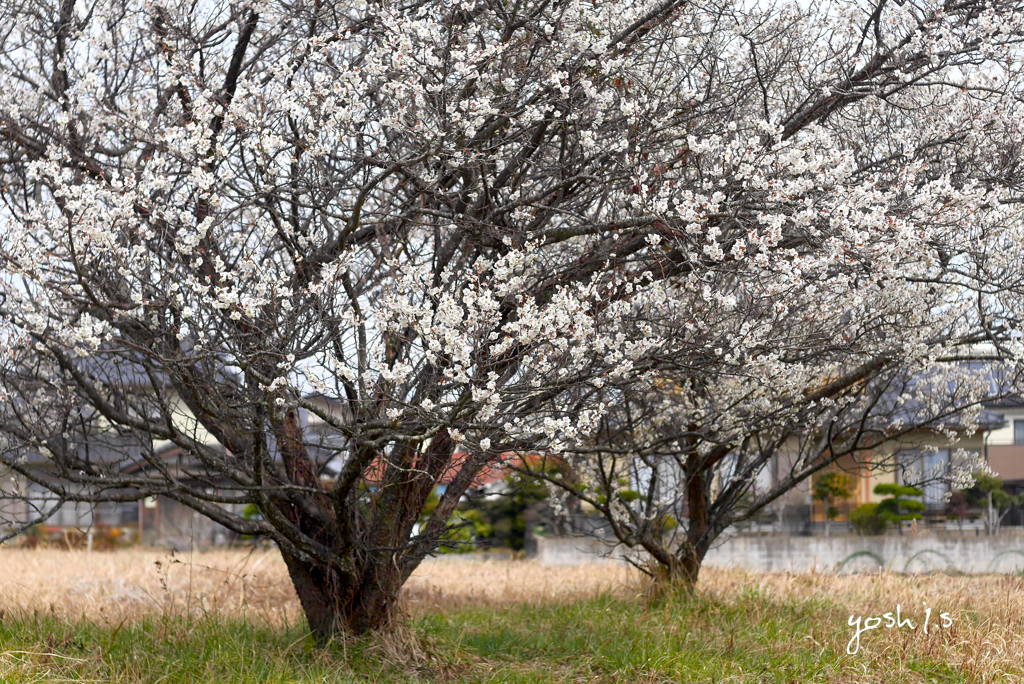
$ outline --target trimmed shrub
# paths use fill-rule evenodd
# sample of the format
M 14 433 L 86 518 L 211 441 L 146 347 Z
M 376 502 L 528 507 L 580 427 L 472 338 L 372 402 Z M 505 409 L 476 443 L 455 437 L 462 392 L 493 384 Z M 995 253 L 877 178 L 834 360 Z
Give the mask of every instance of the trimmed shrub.
M 864 535 L 878 535 L 883 533 L 888 525 L 887 520 L 878 513 L 879 503 L 865 503 L 855 508 L 849 515 L 849 521 L 853 529 L 857 532 Z

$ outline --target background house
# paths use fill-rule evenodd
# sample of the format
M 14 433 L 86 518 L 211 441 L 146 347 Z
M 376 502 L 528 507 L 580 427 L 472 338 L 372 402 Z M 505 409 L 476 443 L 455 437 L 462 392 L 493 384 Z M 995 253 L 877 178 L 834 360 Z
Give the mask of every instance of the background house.
M 1024 399 L 1012 398 L 993 405 L 991 410 L 998 411 L 1004 420 L 1004 424 L 988 432 L 983 446 L 991 469 L 1003 480 L 1007 488 L 1019 491 L 1024 490 Z
M 850 477 L 851 493 L 849 497 L 829 502 L 813 499 L 814 478 L 806 483 L 800 493 L 810 506 L 810 531 L 822 529 L 829 520 L 825 510 L 832 505 L 839 511 L 832 521 L 845 528 L 851 512 L 862 504 L 879 502 L 885 497 L 873 491 L 879 483 L 895 483 L 914 486 L 922 490 L 921 500 L 925 505 L 922 524 L 963 527 L 963 523 L 949 507 L 951 492 L 950 483 L 937 480 L 935 475 L 948 471 L 953 455 L 960 450 L 981 455 L 983 460 L 1011 493 L 1024 491 L 1024 403 L 1014 400 L 989 404 L 983 411 L 976 426 L 957 426 L 957 438 L 952 444 L 938 432 L 922 430 L 886 444 L 883 450 L 859 458 L 846 456 L 821 474 L 837 471 Z M 1017 515 L 1008 517 L 1004 524 L 1024 524 L 1024 517 Z

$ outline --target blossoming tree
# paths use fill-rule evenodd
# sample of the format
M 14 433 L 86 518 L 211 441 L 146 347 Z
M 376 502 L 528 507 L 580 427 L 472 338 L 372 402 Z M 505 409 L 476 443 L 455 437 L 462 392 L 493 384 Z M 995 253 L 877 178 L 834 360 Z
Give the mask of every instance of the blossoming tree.
M 0 42 L 0 260 L 3 333 L 1 463 L 68 501 L 102 501 L 166 495 L 240 533 L 267 536 L 280 548 L 313 632 L 320 638 L 387 625 L 401 584 L 442 537 L 458 501 L 479 471 L 508 450 L 561 453 L 601 441 L 602 428 L 631 397 L 672 384 L 713 388 L 729 424 L 746 421 L 747 409 L 728 412 L 730 397 L 747 397 L 764 417 L 799 394 L 823 407 L 836 396 L 821 379 L 847 387 L 883 368 L 929 363 L 971 340 L 988 339 L 1000 355 L 1014 352 L 1008 333 L 1018 212 L 1007 193 L 1016 183 L 1015 52 L 1021 18 L 1014 2 L 746 6 L 740 3 L 491 1 L 343 2 L 266 0 L 190 4 L 156 0 L 26 0 L 4 4 Z M 189 456 L 188 474 L 165 466 L 156 444 L 171 444 Z M 84 446 L 98 433 L 122 447 L 92 459 Z M 701 424 L 708 416 L 695 400 L 672 419 Z M 338 437 L 323 441 L 302 417 L 312 413 Z M 58 478 L 40 478 L 30 454 L 43 454 Z M 428 496 L 443 479 L 446 489 L 426 516 Z M 237 513 L 247 503 L 260 508 L 255 520 Z
M 605 518 L 612 542 L 639 551 L 640 565 L 657 577 L 693 584 L 707 551 L 729 526 L 750 519 L 809 477 L 845 458 L 866 469 L 905 468 L 890 453 L 901 440 L 932 434 L 932 448 L 984 427 L 983 403 L 1019 391 L 1020 278 L 1019 63 L 1019 7 L 945 5 L 893 8 L 880 4 L 858 9 L 740 11 L 722 24 L 704 55 L 715 67 L 700 102 L 719 104 L 716 114 L 694 119 L 715 132 L 687 142 L 685 181 L 663 181 L 660 165 L 646 189 L 671 215 L 648 240 L 656 251 L 689 248 L 692 269 L 660 280 L 670 304 L 652 326 L 669 343 L 651 371 L 612 388 L 597 430 L 559 456 L 573 464 L 571 477 L 540 462 L 534 473 L 584 501 Z M 980 466 L 977 454 L 954 451 L 951 464 L 937 472 L 919 473 L 922 480 L 962 486 Z M 997 14 L 1007 23 L 992 31 L 989 21 Z M 696 196 L 700 210 L 680 199 Z M 938 27 L 956 13 L 955 26 Z

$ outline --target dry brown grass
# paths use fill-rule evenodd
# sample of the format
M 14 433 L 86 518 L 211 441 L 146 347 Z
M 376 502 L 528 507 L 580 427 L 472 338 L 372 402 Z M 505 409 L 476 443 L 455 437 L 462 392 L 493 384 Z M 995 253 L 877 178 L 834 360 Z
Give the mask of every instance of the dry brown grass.
M 946 630 L 880 630 L 864 636 L 865 653 L 844 660 L 845 676 L 862 667 L 864 676 L 846 681 L 882 681 L 871 678 L 895 664 L 908 664 L 916 659 L 945 663 L 971 681 L 1015 681 L 1024 651 L 1024 578 L 1017 576 L 896 575 L 758 574 L 735 570 L 706 569 L 702 576 L 701 594 L 726 604 L 753 591 L 761 598 L 751 609 L 751 622 L 771 619 L 775 605 L 815 599 L 821 602 L 820 616 L 810 633 L 779 635 L 794 647 L 842 653 L 852 632 L 846 625 L 848 615 L 876 616 L 902 605 L 903 614 L 920 621 L 926 604 L 936 613 L 951 613 L 955 626 Z M 0 555 L 0 613 L 41 612 L 111 624 L 156 614 L 238 616 L 276 626 L 296 623 L 302 618 L 278 554 L 267 551 L 220 551 L 172 556 L 166 552 L 137 550 L 111 553 L 39 550 L 1 550 Z M 547 567 L 524 561 L 465 561 L 442 559 L 425 563 L 407 585 L 406 609 L 413 614 L 457 609 L 468 605 L 566 601 L 610 592 L 624 597 L 637 596 L 643 590 L 634 571 L 607 564 L 573 567 Z
M 576 566 L 545 566 L 529 561 L 489 561 L 475 562 L 454 557 L 442 557 L 429 560 L 420 566 L 406 585 L 406 598 L 410 609 L 414 612 L 451 609 L 470 605 L 486 604 L 498 606 L 511 603 L 545 603 L 557 601 L 565 602 L 587 598 L 606 593 L 619 594 L 636 593 L 639 587 L 639 573 L 629 567 L 607 563 L 598 563 Z
M 299 609 L 279 555 L 270 551 L 217 551 L 200 553 L 172 554 L 166 551 L 136 549 L 116 552 L 5 549 L 0 552 L 0 611 L 15 613 L 40 611 L 63 618 L 115 623 L 156 614 L 217 615 L 252 618 L 276 625 L 291 624 L 299 618 Z
M 301 617 L 284 565 L 276 551 L 217 551 L 177 554 L 154 550 L 103 552 L 0 549 L 0 611 L 17 613 L 40 611 L 71 619 L 84 618 L 114 623 L 155 614 L 198 615 L 212 614 L 253 619 L 277 626 L 296 623 Z M 426 560 L 406 585 L 405 604 L 414 613 L 488 603 L 567 601 L 607 592 L 619 592 L 635 587 L 636 575 L 627 568 L 606 564 L 566 567 L 548 567 L 525 561 L 468 561 L 457 557 Z

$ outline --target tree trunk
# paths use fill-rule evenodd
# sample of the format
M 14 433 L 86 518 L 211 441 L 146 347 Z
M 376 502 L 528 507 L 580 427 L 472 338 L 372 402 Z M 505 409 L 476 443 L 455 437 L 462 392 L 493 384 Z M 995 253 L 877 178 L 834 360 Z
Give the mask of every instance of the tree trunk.
M 702 546 L 688 545 L 684 552 L 680 555 L 677 572 L 678 576 L 677 582 L 681 582 L 691 589 L 696 585 L 702 565 L 707 549 Z
M 655 598 L 661 598 L 674 595 L 693 595 L 706 552 L 706 548 L 687 545 L 682 549 L 678 550 L 675 554 L 668 552 L 656 554 L 656 563 L 652 571 L 653 584 L 653 593 Z
M 710 545 L 709 492 L 709 482 L 707 478 L 707 472 L 699 465 L 687 474 L 687 504 L 688 516 L 687 541 L 678 555 L 681 579 L 692 588 L 696 583 L 702 563 Z
M 687 525 L 686 540 L 676 552 L 664 551 L 652 554 L 657 563 L 654 578 L 658 593 L 681 590 L 686 593 L 692 593 L 695 588 L 703 561 L 712 541 L 709 511 L 708 483 L 704 471 L 696 470 L 687 474 Z
M 322 646 L 333 638 L 343 635 L 358 635 L 388 627 L 395 616 L 395 610 L 403 581 L 403 573 L 392 564 L 367 562 L 353 572 L 343 571 L 337 568 L 308 562 L 282 552 L 289 574 L 314 638 Z

